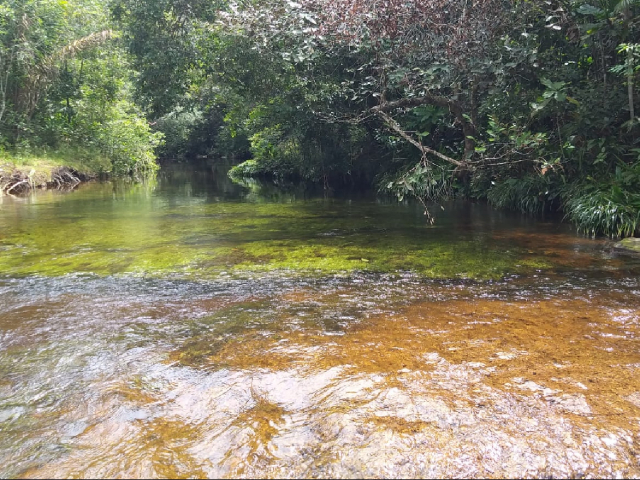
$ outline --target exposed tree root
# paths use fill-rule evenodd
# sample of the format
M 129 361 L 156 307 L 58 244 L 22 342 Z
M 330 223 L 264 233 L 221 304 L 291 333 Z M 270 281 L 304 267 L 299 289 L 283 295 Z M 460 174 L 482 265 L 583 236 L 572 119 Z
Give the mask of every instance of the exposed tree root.
M 28 174 L 17 169 L 7 172 L 7 170 L 0 170 L 0 195 L 24 195 L 36 189 L 46 189 L 69 190 L 76 188 L 79 184 L 92 178 L 68 167 L 60 167 L 52 172 L 50 178 L 45 178 L 41 175 L 36 175 L 33 170 Z

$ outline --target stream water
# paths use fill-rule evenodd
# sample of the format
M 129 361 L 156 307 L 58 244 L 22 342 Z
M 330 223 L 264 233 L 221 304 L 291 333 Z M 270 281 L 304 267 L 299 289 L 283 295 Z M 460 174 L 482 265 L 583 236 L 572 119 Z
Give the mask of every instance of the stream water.
M 223 172 L 203 167 L 191 170 L 169 169 L 145 184 L 90 183 L 71 193 L 44 192 L 27 198 L 0 198 L 0 478 L 91 477 L 640 477 L 640 257 L 615 252 L 608 241 L 583 238 L 557 220 L 534 219 L 469 203 L 447 203 L 431 227 L 418 207 L 353 194 L 329 197 L 228 182 Z

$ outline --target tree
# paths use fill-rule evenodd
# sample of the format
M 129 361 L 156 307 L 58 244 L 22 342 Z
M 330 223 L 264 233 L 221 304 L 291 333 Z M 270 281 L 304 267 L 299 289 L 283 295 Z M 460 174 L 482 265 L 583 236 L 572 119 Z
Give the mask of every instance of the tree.
M 459 160 L 441 154 L 437 156 L 459 168 L 467 165 L 473 158 L 479 101 L 478 93 L 493 81 L 495 53 L 493 47 L 496 41 L 513 23 L 514 7 L 510 1 L 494 0 L 471 1 L 467 0 L 445 1 L 424 0 L 373 2 L 354 0 L 306 0 L 303 5 L 317 16 L 318 26 L 317 35 L 332 38 L 338 47 L 363 49 L 373 61 L 356 69 L 362 74 L 351 83 L 355 98 L 367 103 L 369 111 L 379 116 L 388 126 L 420 149 L 422 153 L 435 154 L 433 149 L 419 146 L 420 140 L 400 127 L 400 123 L 393 119 L 393 114 L 400 114 L 421 105 L 430 105 L 448 110 L 463 133 L 464 152 Z M 370 107 L 372 96 L 378 105 Z
M 142 111 L 131 101 L 131 81 L 133 74 L 129 61 L 118 42 L 118 33 L 112 28 L 105 2 L 98 0 L 8 0 L 0 6 L 0 148 L 24 150 L 31 149 L 75 149 L 74 156 L 107 157 L 111 162 L 112 171 L 124 172 L 152 168 L 155 164 L 153 151 L 160 138 L 151 132 Z M 119 144 L 117 149 L 112 148 L 117 137 Z M 123 125 L 127 126 L 129 132 L 124 133 Z
M 125 42 L 134 59 L 134 66 L 140 73 L 137 82 L 137 96 L 142 105 L 156 117 L 169 113 L 179 105 L 189 104 L 191 90 L 197 87 L 202 80 L 202 73 L 208 69 L 205 63 L 202 42 L 209 38 L 219 10 L 224 7 L 225 0 L 115 0 L 111 7 L 114 18 L 123 30 Z

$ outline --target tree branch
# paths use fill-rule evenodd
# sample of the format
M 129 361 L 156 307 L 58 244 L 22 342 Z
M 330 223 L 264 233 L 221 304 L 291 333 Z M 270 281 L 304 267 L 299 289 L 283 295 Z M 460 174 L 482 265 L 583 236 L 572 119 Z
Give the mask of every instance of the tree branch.
M 473 154 L 475 147 L 475 125 L 471 119 L 476 115 L 472 110 L 471 116 L 465 115 L 465 111 L 459 102 L 445 97 L 430 95 L 428 94 L 420 97 L 405 98 L 390 102 L 385 102 L 369 110 L 374 113 L 387 112 L 399 108 L 406 108 L 419 106 L 427 104 L 437 106 L 441 108 L 448 109 L 455 117 L 462 127 L 464 142 L 465 159 L 470 160 Z
M 423 144 L 414 138 L 401 127 L 396 120 L 395 120 L 380 108 L 374 107 L 378 110 L 371 109 L 379 116 L 380 116 L 389 127 L 407 141 L 419 149 L 422 155 L 431 154 L 456 166 L 462 168 L 467 168 L 467 163 L 452 158 L 423 145 Z M 391 102 L 395 104 L 399 102 Z
M 462 110 L 457 103 L 447 98 L 431 95 L 426 95 L 421 97 L 403 98 L 402 99 L 390 102 L 386 102 L 370 109 L 373 112 L 381 111 L 386 112 L 399 108 L 403 108 L 414 107 L 427 104 L 431 104 L 443 108 L 448 108 L 455 114 L 462 113 Z

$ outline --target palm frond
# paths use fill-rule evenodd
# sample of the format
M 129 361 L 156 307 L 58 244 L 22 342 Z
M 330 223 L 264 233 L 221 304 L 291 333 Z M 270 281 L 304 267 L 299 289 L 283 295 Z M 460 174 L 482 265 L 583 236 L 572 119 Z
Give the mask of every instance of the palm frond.
M 640 3 L 640 1 L 638 0 L 621 0 L 615 5 L 614 9 L 614 13 L 621 13 L 629 9 L 634 5 Z
M 40 62 L 32 67 L 28 75 L 28 81 L 22 92 L 21 98 L 24 111 L 29 115 L 34 111 L 41 94 L 58 74 L 58 68 L 61 62 L 67 59 L 72 58 L 82 52 L 102 44 L 114 37 L 114 32 L 111 30 L 103 30 L 78 39 L 64 46 L 46 57 Z

